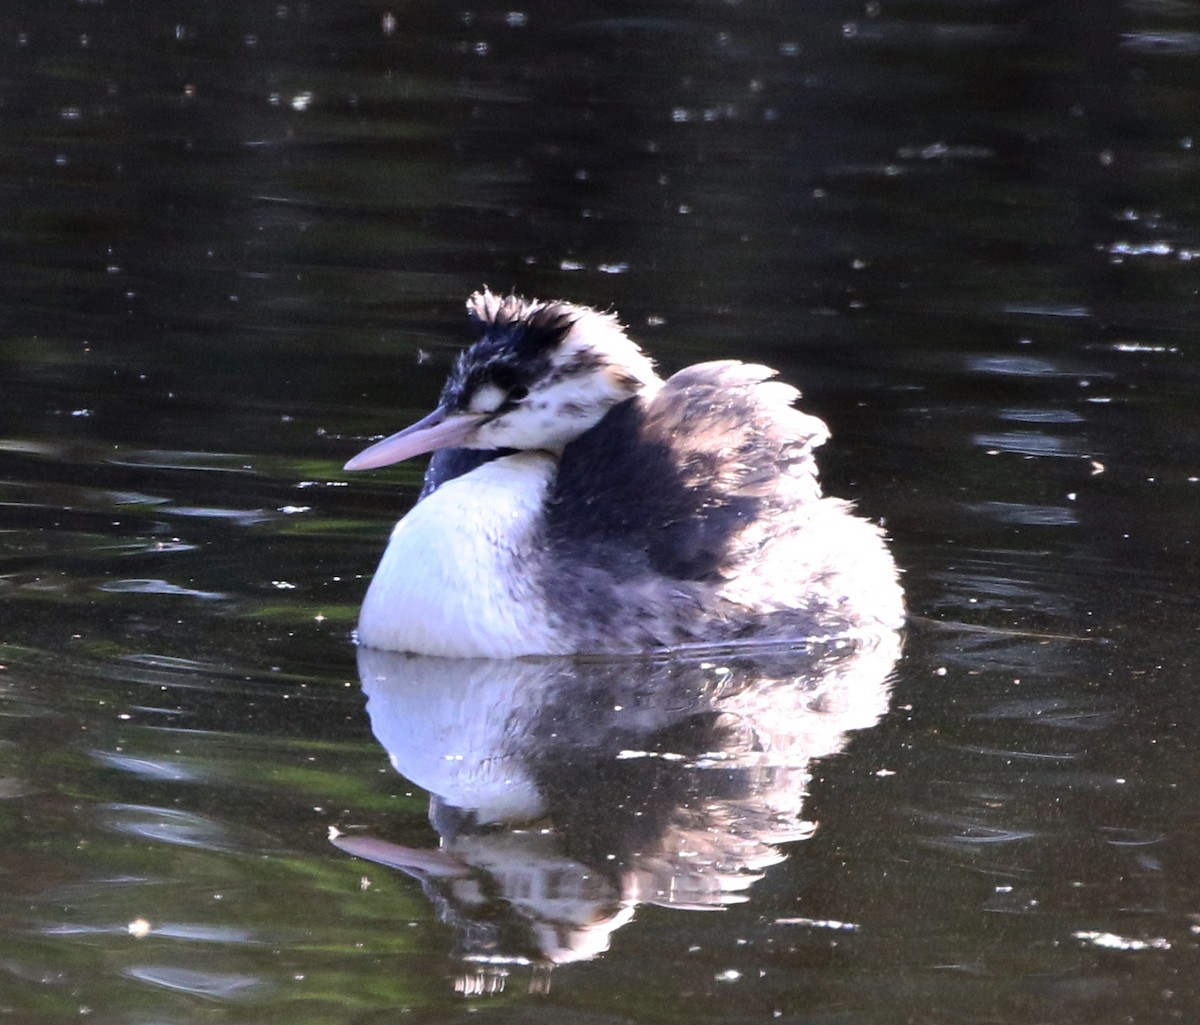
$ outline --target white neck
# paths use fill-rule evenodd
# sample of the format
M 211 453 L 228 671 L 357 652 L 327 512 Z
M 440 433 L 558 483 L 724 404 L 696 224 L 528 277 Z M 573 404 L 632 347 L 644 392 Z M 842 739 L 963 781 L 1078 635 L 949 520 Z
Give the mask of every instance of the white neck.
M 372 647 L 440 656 L 510 658 L 523 655 L 566 653 L 551 629 L 544 597 L 531 586 L 531 566 L 536 559 L 535 536 L 556 460 L 546 453 L 525 452 L 495 460 L 441 486 L 398 522 L 363 603 L 358 626 L 359 643 Z

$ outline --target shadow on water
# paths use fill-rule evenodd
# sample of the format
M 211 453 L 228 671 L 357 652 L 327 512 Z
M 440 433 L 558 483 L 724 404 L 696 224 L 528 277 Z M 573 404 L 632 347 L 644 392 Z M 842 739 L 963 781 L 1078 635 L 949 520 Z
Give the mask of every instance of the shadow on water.
M 806 838 L 816 826 L 800 818 L 812 761 L 842 749 L 850 731 L 872 726 L 887 709 L 888 677 L 900 650 L 897 633 L 867 639 L 820 644 L 760 655 L 714 651 L 704 658 L 506 661 L 435 659 L 360 649 L 359 662 L 372 729 L 399 774 L 431 793 L 430 820 L 441 839 L 437 849 L 413 848 L 351 833 L 332 837 L 342 850 L 413 875 L 455 934 L 455 954 L 466 964 L 456 986 L 466 993 L 498 991 L 513 964 L 533 964 L 532 989 L 548 987 L 548 968 L 599 956 L 642 903 L 691 911 L 714 910 L 742 901 L 767 869 L 786 857 L 779 845 Z

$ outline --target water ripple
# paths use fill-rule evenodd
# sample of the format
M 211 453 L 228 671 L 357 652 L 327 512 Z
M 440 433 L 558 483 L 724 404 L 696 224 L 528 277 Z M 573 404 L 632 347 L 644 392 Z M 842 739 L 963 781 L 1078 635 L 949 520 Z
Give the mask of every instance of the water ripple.
M 188 769 L 183 768 L 179 763 L 166 760 L 134 757 L 110 752 L 92 751 L 92 757 L 104 764 L 149 779 L 160 781 L 185 782 L 198 782 L 202 777 Z
M 980 503 L 967 503 L 966 508 L 1002 523 L 1035 526 L 1067 526 L 1076 524 L 1078 520 L 1077 513 L 1065 507 L 992 501 Z
M 148 965 L 126 968 L 126 974 L 141 981 L 169 989 L 209 998 L 222 1000 L 243 999 L 255 995 L 267 985 L 263 980 L 253 976 L 231 973 L 211 972 L 161 965 Z
M 205 600 L 226 600 L 228 595 L 218 592 L 211 592 L 188 588 L 173 584 L 161 579 L 149 578 L 131 578 L 105 582 L 99 586 L 100 590 L 111 593 L 148 594 L 189 597 Z
M 1122 34 L 1121 45 L 1125 48 L 1141 54 L 1155 54 L 1167 56 L 1193 56 L 1200 53 L 1200 33 L 1185 31 L 1141 31 Z
M 249 930 L 208 924 L 186 923 L 170 923 L 158 924 L 138 920 L 130 923 L 91 924 L 75 922 L 54 923 L 42 927 L 38 930 L 41 935 L 62 937 L 87 936 L 154 935 L 155 937 L 222 944 L 244 945 L 262 943 Z
M 1063 439 L 1040 432 L 1029 430 L 1021 431 L 1017 430 L 987 434 L 976 434 L 972 439 L 974 444 L 985 449 L 1028 455 L 1046 457 L 1071 457 L 1076 458 L 1087 454 L 1086 449 L 1077 444 L 1069 444 Z
M 250 849 L 261 850 L 276 847 L 275 843 L 269 838 L 245 827 L 235 831 L 227 825 L 205 816 L 176 810 L 150 806 L 126 804 L 109 804 L 102 809 L 107 815 L 109 828 L 150 840 L 186 847 L 224 853 L 231 853 Z

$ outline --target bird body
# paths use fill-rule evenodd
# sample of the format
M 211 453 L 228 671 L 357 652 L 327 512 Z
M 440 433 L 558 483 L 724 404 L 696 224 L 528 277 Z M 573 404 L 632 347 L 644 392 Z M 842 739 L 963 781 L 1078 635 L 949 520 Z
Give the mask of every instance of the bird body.
M 397 525 L 360 611 L 358 639 L 371 647 L 447 656 L 507 658 L 528 655 L 626 652 L 810 638 L 901 625 L 903 603 L 894 565 L 877 527 L 853 515 L 845 502 L 821 495 L 813 450 L 829 437 L 823 422 L 792 407 L 799 394 L 765 367 L 732 361 L 697 364 L 663 381 L 613 317 L 581 306 L 498 297 L 487 291 L 473 295 L 467 307 L 481 337 L 458 358 L 434 414 L 354 457 L 347 469 L 366 469 L 434 450 L 421 500 Z
M 358 632 L 360 642 L 371 647 L 446 656 L 508 658 L 532 653 L 565 654 L 568 650 L 550 628 L 545 596 L 530 568 L 537 564 L 541 508 L 555 469 L 555 459 L 543 452 L 525 452 L 493 460 L 465 475 L 452 479 L 422 500 L 396 524 L 361 611 Z

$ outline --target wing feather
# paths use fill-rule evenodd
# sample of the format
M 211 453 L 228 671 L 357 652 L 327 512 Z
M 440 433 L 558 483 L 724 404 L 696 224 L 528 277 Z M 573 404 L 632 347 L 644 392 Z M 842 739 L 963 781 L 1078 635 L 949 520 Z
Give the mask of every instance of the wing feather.
M 649 572 L 681 581 L 718 582 L 746 556 L 739 543 L 747 526 L 784 508 L 821 497 L 813 450 L 829 437 L 824 423 L 791 407 L 799 392 L 774 379 L 773 369 L 729 360 L 697 364 L 673 376 L 650 398 L 635 397 L 611 409 L 596 427 L 566 447 L 548 501 L 546 525 L 548 542 L 559 554 L 601 567 L 618 578 L 631 578 Z

